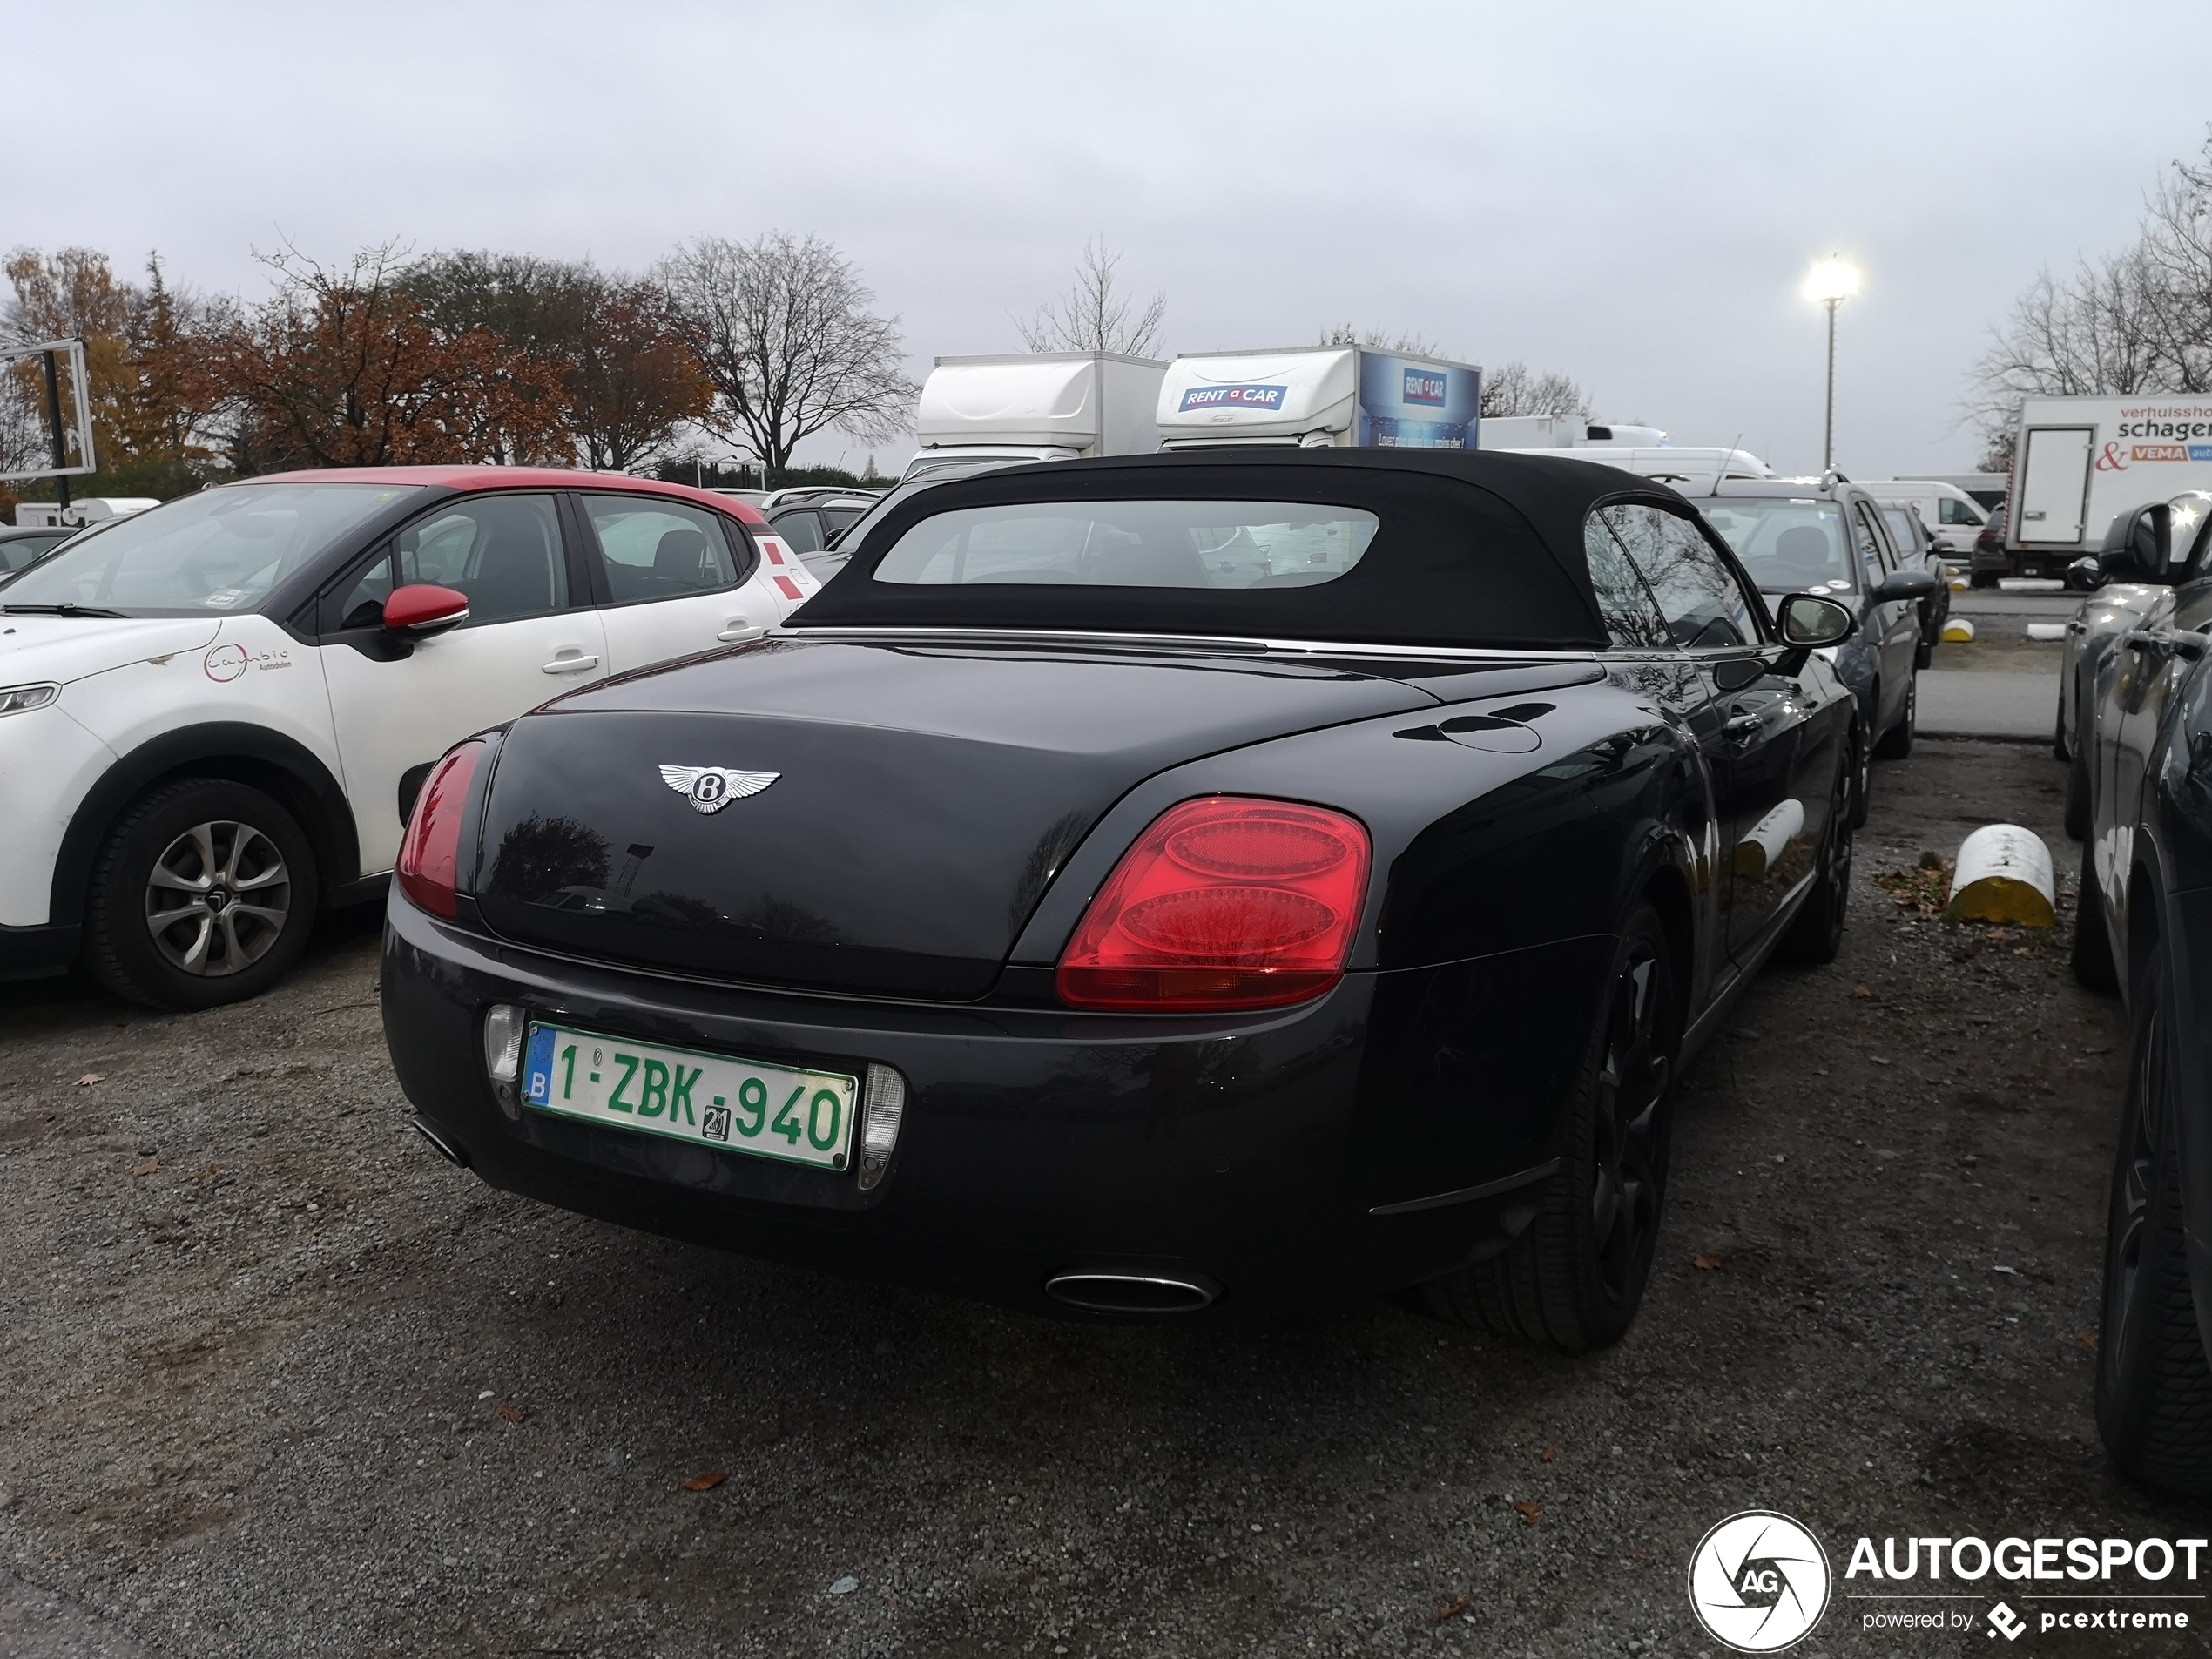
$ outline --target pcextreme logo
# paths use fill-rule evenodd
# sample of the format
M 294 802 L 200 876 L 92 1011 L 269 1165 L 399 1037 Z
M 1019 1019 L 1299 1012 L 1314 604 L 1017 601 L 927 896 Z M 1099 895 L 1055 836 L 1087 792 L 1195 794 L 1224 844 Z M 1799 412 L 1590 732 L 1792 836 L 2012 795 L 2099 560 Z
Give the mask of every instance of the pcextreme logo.
M 1696 1620 L 1714 1639 L 1738 1652 L 1774 1653 L 1801 1641 L 1818 1623 L 1831 1595 L 1831 1568 L 1825 1552 L 1812 1533 L 1795 1520 L 1775 1512 L 1753 1510 L 1730 1516 L 1709 1530 L 1693 1553 L 1688 1574 L 1688 1594 Z

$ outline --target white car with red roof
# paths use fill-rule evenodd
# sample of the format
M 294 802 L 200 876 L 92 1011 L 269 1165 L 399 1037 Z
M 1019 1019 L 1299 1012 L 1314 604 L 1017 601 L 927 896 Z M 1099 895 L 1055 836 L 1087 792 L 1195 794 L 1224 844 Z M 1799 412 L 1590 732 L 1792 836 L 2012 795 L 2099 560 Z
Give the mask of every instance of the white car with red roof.
M 452 743 L 581 685 L 757 639 L 820 584 L 751 504 L 708 491 L 621 475 L 485 467 L 420 467 L 294 472 L 222 486 L 172 502 L 62 549 L 0 588 L 0 806 L 12 831 L 0 872 L 0 979 L 56 972 L 78 959 L 118 995 L 158 1006 L 199 1008 L 255 995 L 287 970 L 321 909 L 381 897 L 421 779 Z

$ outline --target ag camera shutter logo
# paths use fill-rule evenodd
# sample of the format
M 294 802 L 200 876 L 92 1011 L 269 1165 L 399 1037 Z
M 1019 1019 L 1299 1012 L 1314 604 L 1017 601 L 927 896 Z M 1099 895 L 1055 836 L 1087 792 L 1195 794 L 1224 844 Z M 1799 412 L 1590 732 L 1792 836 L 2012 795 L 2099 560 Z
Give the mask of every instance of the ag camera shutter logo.
M 1789 1516 L 1757 1509 L 1733 1514 L 1710 1529 L 1693 1553 L 1688 1574 L 1688 1595 L 1696 1620 L 1715 1640 L 1741 1653 L 1771 1653 L 1791 1646 L 1814 1629 L 1829 1602 L 1831 1574 L 1824 1548 L 1809 1530 Z

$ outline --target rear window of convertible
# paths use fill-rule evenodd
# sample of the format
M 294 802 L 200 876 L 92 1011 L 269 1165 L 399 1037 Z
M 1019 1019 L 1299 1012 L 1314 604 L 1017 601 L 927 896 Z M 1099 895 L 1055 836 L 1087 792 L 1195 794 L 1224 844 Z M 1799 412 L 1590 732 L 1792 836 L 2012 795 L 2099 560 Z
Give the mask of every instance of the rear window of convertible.
M 876 582 L 927 585 L 1012 584 L 1183 589 L 1242 589 L 1316 584 L 1339 579 L 1358 563 L 1373 539 L 1379 522 L 1375 513 L 1356 509 L 1269 502 L 1141 500 L 1007 504 L 951 511 L 924 519 L 900 536 L 873 570 Z
M 873 523 L 847 564 L 788 620 L 792 628 L 873 626 L 1135 633 L 1333 642 L 1577 649 L 1602 648 L 1592 606 L 1579 590 L 1581 548 L 1574 547 L 1575 577 L 1516 506 L 1473 482 L 1420 470 L 1218 463 L 1200 466 L 1015 468 L 922 489 Z

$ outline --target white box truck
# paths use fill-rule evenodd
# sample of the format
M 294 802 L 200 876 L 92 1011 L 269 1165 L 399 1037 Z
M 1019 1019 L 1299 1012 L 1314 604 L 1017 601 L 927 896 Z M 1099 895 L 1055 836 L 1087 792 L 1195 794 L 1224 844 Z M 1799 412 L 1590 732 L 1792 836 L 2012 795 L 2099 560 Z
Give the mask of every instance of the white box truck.
M 907 481 L 934 472 L 966 471 L 979 464 L 1151 453 L 1159 447 L 1155 416 L 1166 362 L 1134 356 L 1073 353 L 938 357 L 920 395 L 916 429 L 920 448 L 901 475 Z
M 1360 347 L 1296 347 L 1180 354 L 1170 366 L 1158 395 L 1157 421 L 1163 448 L 1174 451 L 1230 445 L 1472 448 L 1477 447 L 1480 371 L 1476 366 Z
M 2060 576 L 2074 559 L 2096 551 L 2116 516 L 2194 490 L 2212 490 L 2212 396 L 2181 395 L 2027 398 L 2019 416 L 2006 528 L 2006 548 L 2016 576 Z

